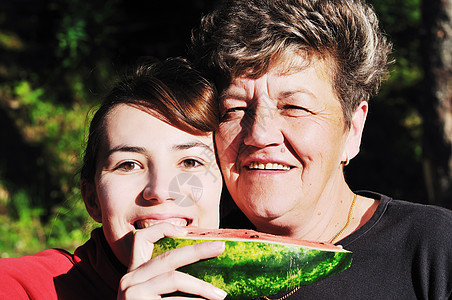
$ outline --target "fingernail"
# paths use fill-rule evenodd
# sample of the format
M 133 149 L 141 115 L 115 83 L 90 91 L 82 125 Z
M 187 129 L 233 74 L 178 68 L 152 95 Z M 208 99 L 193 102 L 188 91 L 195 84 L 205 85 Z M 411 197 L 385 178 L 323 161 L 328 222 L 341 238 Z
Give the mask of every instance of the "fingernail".
M 213 291 L 218 298 L 219 299 L 224 299 L 227 295 L 227 293 L 223 290 L 216 288 L 215 287 Z
M 213 242 L 209 242 L 209 246 L 212 248 L 217 249 L 224 249 L 225 245 L 225 242 L 223 241 L 215 241 Z

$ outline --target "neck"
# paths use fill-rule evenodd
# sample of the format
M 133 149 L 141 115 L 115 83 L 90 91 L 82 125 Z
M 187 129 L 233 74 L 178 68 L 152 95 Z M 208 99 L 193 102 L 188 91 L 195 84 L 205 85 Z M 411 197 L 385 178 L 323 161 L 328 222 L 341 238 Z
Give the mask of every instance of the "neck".
M 299 209 L 289 212 L 282 216 L 269 220 L 259 220 L 253 222 L 259 231 L 306 240 L 322 242 L 332 242 L 333 238 L 347 225 L 354 196 L 353 192 L 347 186 L 341 190 L 337 190 L 322 194 L 312 207 L 302 207 L 301 200 Z

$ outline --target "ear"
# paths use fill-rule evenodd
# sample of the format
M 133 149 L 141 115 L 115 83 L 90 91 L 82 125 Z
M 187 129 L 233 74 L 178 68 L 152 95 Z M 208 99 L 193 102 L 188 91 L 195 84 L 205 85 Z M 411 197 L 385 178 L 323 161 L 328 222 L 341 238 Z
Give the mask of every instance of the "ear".
M 93 220 L 94 220 L 99 223 L 102 223 L 102 214 L 100 205 L 97 197 L 97 193 L 94 184 L 86 182 L 87 181 L 82 181 L 81 184 L 81 194 L 85 204 L 87 211 Z
M 343 161 L 347 161 L 347 156 L 350 160 L 353 158 L 359 153 L 362 135 L 368 111 L 368 102 L 363 100 L 353 114 L 349 131 L 344 151 L 343 157 Z

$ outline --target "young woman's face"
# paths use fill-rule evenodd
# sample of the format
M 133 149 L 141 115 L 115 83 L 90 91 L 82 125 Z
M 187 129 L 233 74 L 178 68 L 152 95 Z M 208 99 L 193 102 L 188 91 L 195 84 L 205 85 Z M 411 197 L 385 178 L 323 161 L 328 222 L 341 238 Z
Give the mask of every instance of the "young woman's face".
M 95 181 L 97 201 L 106 238 L 116 256 L 124 265 L 128 264 L 131 248 L 131 232 L 135 229 L 141 229 L 160 222 L 167 222 L 182 226 L 193 226 L 207 228 L 219 228 L 219 202 L 222 185 L 222 180 L 215 159 L 212 134 L 204 136 L 196 136 L 180 130 L 137 108 L 125 105 L 117 105 L 106 118 L 105 134 L 97 162 Z

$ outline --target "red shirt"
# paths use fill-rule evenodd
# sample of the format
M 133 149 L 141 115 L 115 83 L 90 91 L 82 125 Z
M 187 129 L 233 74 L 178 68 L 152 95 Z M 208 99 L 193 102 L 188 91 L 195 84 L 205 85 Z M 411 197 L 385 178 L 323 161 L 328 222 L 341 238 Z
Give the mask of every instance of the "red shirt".
M 0 299 L 116 299 L 120 279 L 125 274 L 126 269 L 115 257 L 106 241 L 101 228 L 97 228 L 91 234 L 91 239 L 81 246 L 77 248 L 73 255 L 63 250 L 57 249 L 49 249 L 31 256 L 0 259 Z

